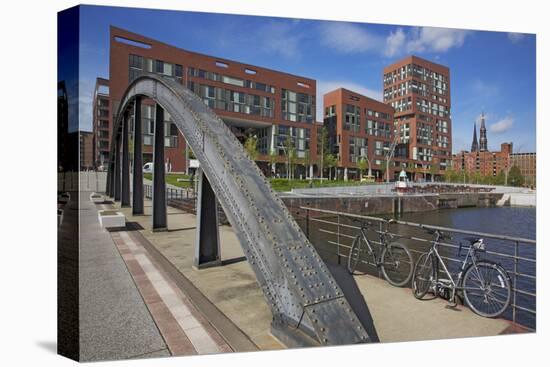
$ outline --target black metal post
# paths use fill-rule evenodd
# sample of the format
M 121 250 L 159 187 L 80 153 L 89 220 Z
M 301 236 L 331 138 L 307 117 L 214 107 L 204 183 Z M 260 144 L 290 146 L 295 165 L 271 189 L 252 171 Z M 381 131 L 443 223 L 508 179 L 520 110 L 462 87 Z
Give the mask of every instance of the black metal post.
M 115 142 L 115 159 L 114 168 L 115 172 L 114 177 L 114 200 L 116 201 L 120 201 L 121 197 L 121 168 L 120 145 L 120 139 L 116 137 Z
M 309 209 L 306 209 L 306 215 L 305 219 L 306 221 L 305 225 L 306 229 L 306 236 L 309 240 L 310 238 L 310 231 L 309 214 Z
M 197 224 L 195 250 L 194 265 L 197 269 L 220 265 L 221 263 L 219 234 L 218 219 L 217 200 L 212 188 L 205 174 L 199 169 L 198 181 L 199 185 L 198 198 L 196 212 Z
M 133 159 L 134 163 L 133 168 L 133 196 L 132 215 L 140 215 L 144 214 L 143 175 L 142 168 L 143 164 L 142 149 L 142 130 L 141 107 L 141 97 L 139 96 L 135 98 L 134 107 L 134 154 Z
M 156 105 L 155 122 L 154 147 L 153 185 L 153 205 L 153 231 L 159 231 L 166 230 L 167 226 L 166 192 L 165 177 L 164 152 L 164 142 L 165 138 L 164 125 L 164 109 L 158 104 Z
M 129 156 L 128 130 L 129 119 L 129 115 L 128 111 L 125 111 L 123 119 L 122 142 L 122 184 L 121 203 L 121 207 L 130 207 L 130 197 Z
M 107 167 L 107 175 L 105 185 L 106 185 L 105 189 L 105 193 L 107 196 L 111 196 L 111 185 L 112 167 L 110 163 L 109 164 Z

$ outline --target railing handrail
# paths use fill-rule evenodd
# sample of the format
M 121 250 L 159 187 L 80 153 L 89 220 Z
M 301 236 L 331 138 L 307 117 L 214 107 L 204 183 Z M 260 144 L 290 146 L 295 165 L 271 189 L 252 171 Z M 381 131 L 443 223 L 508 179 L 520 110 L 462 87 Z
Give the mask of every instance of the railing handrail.
M 412 222 L 396 220 L 394 223 L 398 224 L 407 225 L 412 227 L 425 228 L 449 232 L 458 233 L 503 240 L 511 241 L 528 244 L 536 244 L 536 240 L 518 237 L 509 236 L 473 231 L 452 228 L 439 226 L 421 224 Z M 382 218 L 375 217 L 337 211 L 303 206 L 299 206 L 300 209 L 324 213 L 368 220 L 374 221 L 385 222 L 386 220 Z

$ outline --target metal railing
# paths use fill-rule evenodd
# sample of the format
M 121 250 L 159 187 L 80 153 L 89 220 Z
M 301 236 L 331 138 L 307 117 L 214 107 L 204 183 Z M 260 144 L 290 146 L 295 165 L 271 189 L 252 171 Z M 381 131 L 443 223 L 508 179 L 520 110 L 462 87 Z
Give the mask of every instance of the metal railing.
M 512 280 L 512 291 L 511 310 L 503 316 L 534 332 L 536 324 L 536 241 L 531 239 L 464 230 L 397 220 L 394 228 L 400 231 L 390 231 L 393 235 L 398 235 L 400 241 L 406 243 L 416 262 L 416 257 L 427 250 L 433 241 L 433 236 L 429 235 L 421 228 L 435 229 L 455 234 L 452 242 L 460 241 L 465 236 L 473 236 L 483 238 L 488 247 L 484 255 L 499 263 L 506 269 Z M 319 251 L 336 255 L 338 264 L 341 264 L 341 258 L 347 259 L 352 242 L 361 229 L 348 219 L 360 219 L 379 224 L 379 228 L 369 231 L 369 238 L 375 245 L 380 245 L 378 234 L 385 230 L 386 221 L 382 218 L 308 207 L 298 207 L 306 213 L 295 212 L 296 218 L 299 223 L 303 221 L 303 228 L 306 235 Z M 456 243 L 440 242 L 442 248 L 440 252 L 441 256 L 446 262 L 452 274 L 458 272 L 470 245 L 462 246 L 463 250 L 460 258 L 451 254 L 452 250 L 460 247 Z M 380 276 L 379 271 L 373 274 Z M 368 263 L 363 261 L 364 264 L 373 265 Z
M 195 190 L 191 188 L 184 188 L 166 187 L 166 200 L 186 200 L 195 199 L 196 195 L 195 194 Z M 153 190 L 151 184 L 144 184 L 144 196 L 149 199 L 153 198 L 152 197 Z

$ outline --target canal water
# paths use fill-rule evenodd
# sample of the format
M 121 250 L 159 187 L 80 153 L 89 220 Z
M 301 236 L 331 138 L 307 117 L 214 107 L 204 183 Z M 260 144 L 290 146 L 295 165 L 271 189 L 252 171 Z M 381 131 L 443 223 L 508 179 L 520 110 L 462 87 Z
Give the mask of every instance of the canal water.
M 447 209 L 418 213 L 407 213 L 398 218 L 404 221 L 452 228 L 535 240 L 536 236 L 536 208 L 500 207 L 498 208 L 477 208 Z M 536 278 L 536 248 L 534 244 L 524 243 L 500 239 L 484 238 L 488 251 L 500 253 L 504 255 L 481 253 L 480 257 L 498 262 L 507 270 L 516 289 L 515 296 L 515 318 L 517 322 L 532 329 L 536 329 Z M 359 233 L 358 224 L 343 217 L 325 216 L 310 219 L 308 227 L 303 217 L 297 221 L 305 231 L 323 259 L 328 262 L 346 265 L 348 252 L 354 237 Z M 389 230 L 405 237 L 398 241 L 407 244 L 413 255 L 414 260 L 430 246 L 429 240 L 434 237 L 420 229 L 407 226 L 392 225 Z M 463 260 L 467 250 L 463 250 L 460 254 L 457 248 L 440 246 L 440 255 L 456 260 L 448 260 L 447 264 L 453 276 L 458 272 L 461 264 L 458 260 Z M 372 276 L 379 276 L 378 270 L 372 261 L 365 261 L 360 270 Z M 455 246 L 465 242 L 466 235 L 451 233 L 453 238 L 450 244 Z M 369 239 L 377 241 L 378 234 L 372 229 L 379 229 L 379 224 L 373 223 L 368 232 Z M 514 316 L 511 306 L 503 316 L 511 320 Z M 521 258 L 516 264 L 510 256 L 515 254 Z M 514 275 L 515 268 L 523 275 Z

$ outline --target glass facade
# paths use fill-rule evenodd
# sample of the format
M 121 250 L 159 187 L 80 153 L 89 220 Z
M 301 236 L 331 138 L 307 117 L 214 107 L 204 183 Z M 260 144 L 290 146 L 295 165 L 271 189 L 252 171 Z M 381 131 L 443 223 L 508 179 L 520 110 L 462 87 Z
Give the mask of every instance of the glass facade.
M 285 150 L 288 149 L 288 140 L 290 136 L 292 146 L 298 158 L 306 158 L 306 153 L 310 148 L 310 129 L 306 128 L 300 128 L 284 125 L 273 125 L 271 128 L 272 130 L 274 146 L 273 148 L 276 153 L 281 156 L 286 155 Z
M 360 107 L 353 105 L 346 104 L 345 106 L 344 125 L 344 129 L 353 132 L 360 132 L 361 109 Z
M 275 92 L 275 87 L 267 84 L 255 81 L 242 79 L 205 70 L 189 67 L 188 70 L 188 75 L 192 77 L 219 82 L 244 88 L 247 88 L 264 92 L 274 94 Z
M 221 110 L 259 116 L 273 118 L 274 104 L 274 99 L 271 97 L 245 93 L 229 89 L 202 84 L 189 81 L 188 88 L 198 95 L 209 107 Z
M 145 58 L 141 56 L 129 54 L 129 82 L 131 82 L 144 72 L 148 72 L 155 73 L 168 78 L 181 82 L 183 75 L 183 66 L 178 64 L 174 64 L 162 61 Z
M 145 145 L 152 146 L 154 142 L 155 106 L 146 105 L 142 105 L 142 124 L 143 144 Z M 165 147 L 170 148 L 176 148 L 178 143 L 178 130 L 175 124 L 172 123 L 170 115 L 165 111 L 164 118 L 165 116 L 165 128 L 164 126 L 165 134 Z
M 367 139 L 359 137 L 349 136 L 349 161 L 355 163 L 359 162 L 361 157 L 368 157 L 367 144 Z
M 315 119 L 315 97 L 311 95 L 300 93 L 285 89 L 282 89 L 281 95 L 282 99 L 281 103 L 282 115 L 283 120 L 295 122 L 301 122 L 312 123 Z

